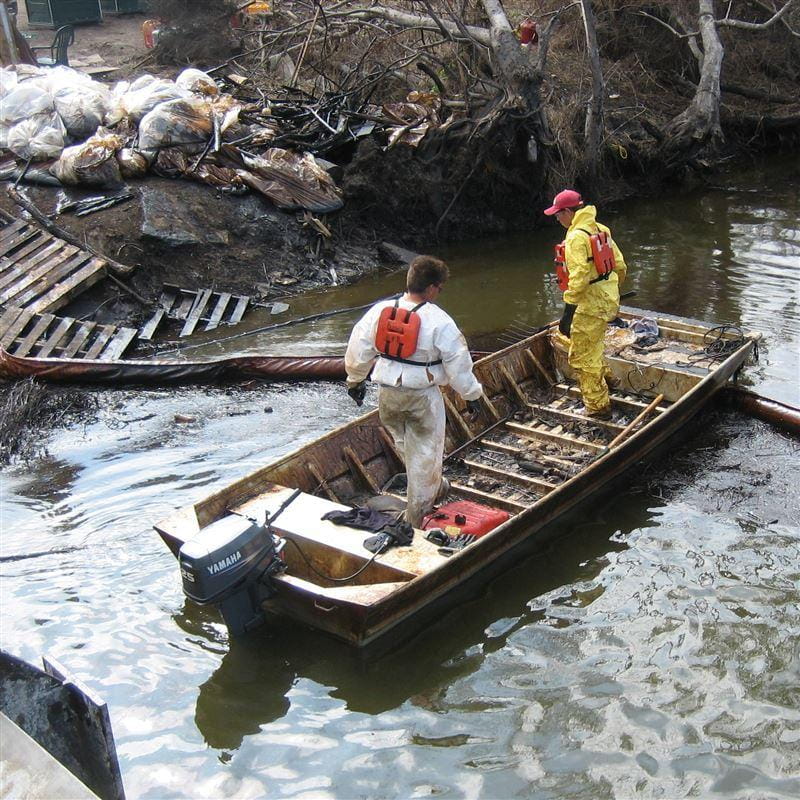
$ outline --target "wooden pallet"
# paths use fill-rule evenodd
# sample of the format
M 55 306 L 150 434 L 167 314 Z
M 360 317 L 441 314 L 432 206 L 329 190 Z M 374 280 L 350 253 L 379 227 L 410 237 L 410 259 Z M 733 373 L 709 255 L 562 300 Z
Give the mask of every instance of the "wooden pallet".
M 241 321 L 250 301 L 249 297 L 214 291 L 210 289 L 186 290 L 173 285 L 165 284 L 159 303 L 159 307 L 139 333 L 139 339 L 150 340 L 165 318 L 185 322 L 179 335 L 182 337 L 192 335 L 200 323 L 205 323 L 203 330 L 207 331 L 215 329 L 220 324 L 234 325 Z
M 0 315 L 0 346 L 13 355 L 44 358 L 51 357 L 114 360 L 121 358 L 137 335 L 137 329 L 111 325 L 104 325 L 93 322 L 85 322 L 69 317 L 58 317 L 48 313 L 38 314 L 27 308 L 8 306 Z
M 72 298 L 106 276 L 106 261 L 51 235 L 35 225 L 24 220 L 8 220 L 3 215 L 0 219 L 0 307 L 11 306 L 28 310 L 33 314 L 51 312 L 69 303 Z

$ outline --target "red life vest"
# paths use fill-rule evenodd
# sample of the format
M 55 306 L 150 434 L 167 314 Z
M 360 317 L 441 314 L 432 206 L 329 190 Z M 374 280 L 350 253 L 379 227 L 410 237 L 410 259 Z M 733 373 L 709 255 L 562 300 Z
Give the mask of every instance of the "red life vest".
M 382 356 L 395 360 L 407 361 L 416 350 L 421 320 L 417 311 L 425 302 L 418 304 L 411 310 L 400 308 L 398 298 L 393 306 L 388 306 L 381 310 L 376 332 L 375 347 Z
M 595 233 L 579 228 L 583 232 L 588 235 L 592 254 L 588 259 L 594 261 L 595 267 L 598 277 L 589 282 L 593 283 L 606 279 L 616 267 L 616 262 L 609 234 L 603 231 Z M 566 291 L 568 287 L 569 275 L 565 257 L 566 239 L 555 246 L 555 266 L 558 286 L 561 291 Z
M 594 280 L 606 279 L 615 268 L 616 262 L 609 235 L 606 231 L 600 231 L 593 234 L 583 229 L 579 229 L 588 234 L 592 252 L 592 260 L 594 260 L 596 270 L 599 277 Z
M 565 240 L 560 243 L 555 245 L 555 254 L 554 261 L 558 287 L 562 291 L 566 291 L 568 287 L 569 276 L 566 264 L 565 249 Z

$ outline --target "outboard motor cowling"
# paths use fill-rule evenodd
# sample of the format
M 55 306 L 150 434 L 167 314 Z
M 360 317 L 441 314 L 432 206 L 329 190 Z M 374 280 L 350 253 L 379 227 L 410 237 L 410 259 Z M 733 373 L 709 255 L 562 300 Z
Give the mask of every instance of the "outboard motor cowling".
M 184 593 L 188 598 L 201 605 L 219 605 L 230 634 L 236 637 L 257 625 L 264 619 L 260 603 L 273 593 L 269 584 L 269 576 L 286 568 L 279 556 L 285 541 L 273 536 L 269 520 L 262 524 L 243 515 L 230 514 L 202 529 L 196 537 L 184 543 L 179 552 L 179 561 Z

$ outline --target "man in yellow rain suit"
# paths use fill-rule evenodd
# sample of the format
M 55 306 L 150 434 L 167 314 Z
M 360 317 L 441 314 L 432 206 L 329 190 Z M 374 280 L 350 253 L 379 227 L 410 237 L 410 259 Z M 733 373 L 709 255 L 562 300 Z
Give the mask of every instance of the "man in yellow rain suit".
M 570 339 L 568 362 L 577 373 L 586 415 L 599 418 L 610 418 L 611 410 L 603 356 L 606 326 L 619 312 L 620 295 L 619 288 L 625 279 L 627 268 L 621 251 L 611 237 L 609 228 L 597 222 L 595 205 L 584 206 L 580 193 L 573 190 L 564 190 L 554 197 L 553 205 L 544 211 L 545 215 L 554 216 L 567 231 L 563 244 L 565 265 L 568 273 L 568 285 L 563 295 L 565 306 L 558 330 Z M 594 262 L 590 237 L 600 231 L 607 233 L 614 257 L 614 268 L 607 276 L 600 278 Z

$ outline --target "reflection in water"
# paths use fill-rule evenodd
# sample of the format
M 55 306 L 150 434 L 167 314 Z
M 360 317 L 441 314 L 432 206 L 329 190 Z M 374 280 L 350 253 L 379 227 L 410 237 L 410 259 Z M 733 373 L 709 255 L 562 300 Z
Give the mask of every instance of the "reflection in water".
M 185 603 L 174 559 L 151 529 L 153 522 L 357 415 L 338 385 L 251 385 L 107 394 L 109 414 L 83 430 L 55 435 L 51 458 L 3 474 L 0 556 L 42 552 L 38 558 L 0 562 L 1 645 L 32 662 L 50 652 L 108 701 L 129 797 L 410 797 L 415 796 L 583 798 L 648 797 L 793 798 L 800 796 L 796 678 L 799 671 L 800 450 L 797 442 L 735 415 L 705 414 L 682 447 L 672 443 L 661 462 L 629 473 L 610 495 L 551 527 L 553 544 L 523 557 L 493 581 L 470 588 L 455 609 L 428 622 L 420 634 L 364 661 L 343 645 L 285 622 L 231 644 L 217 612 Z M 761 329 L 768 336 L 759 367 L 747 370 L 759 392 L 798 404 L 800 209 L 796 165 L 786 163 L 728 181 L 720 189 L 635 203 L 603 216 L 624 244 L 637 305 Z M 454 278 L 442 300 L 472 337 L 517 323 L 534 327 L 558 316 L 560 301 L 549 278 L 556 228 L 544 228 L 529 236 L 447 249 Z M 344 316 L 250 342 L 259 352 L 340 352 L 353 321 Z M 294 314 L 355 305 L 401 288 L 402 273 L 372 277 L 358 285 L 291 301 Z M 197 417 L 195 426 L 175 426 L 175 412 Z

